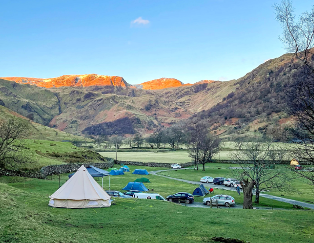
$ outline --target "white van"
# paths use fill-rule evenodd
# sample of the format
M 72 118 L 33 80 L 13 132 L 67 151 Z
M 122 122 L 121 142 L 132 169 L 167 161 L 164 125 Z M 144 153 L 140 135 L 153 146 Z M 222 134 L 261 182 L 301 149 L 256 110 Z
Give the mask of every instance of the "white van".
M 134 193 L 133 197 L 135 198 L 144 199 L 153 199 L 162 200 L 166 201 L 160 194 L 154 193 Z

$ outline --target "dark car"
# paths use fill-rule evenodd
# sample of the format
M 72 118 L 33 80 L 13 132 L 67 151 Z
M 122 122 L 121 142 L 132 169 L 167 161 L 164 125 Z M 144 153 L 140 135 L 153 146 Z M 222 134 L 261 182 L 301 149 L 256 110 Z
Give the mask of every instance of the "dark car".
M 132 190 L 125 192 L 124 195 L 128 195 L 129 196 L 134 197 L 134 193 L 140 193 L 140 191 L 138 190 Z
M 133 198 L 131 197 L 133 196 L 125 195 L 119 191 L 106 191 L 109 196 L 114 197 L 129 198 Z
M 221 177 L 216 177 L 215 179 L 214 177 L 213 183 L 218 185 L 222 185 L 224 182 L 225 178 Z
M 169 195 L 166 199 L 171 202 L 179 202 L 192 203 L 194 202 L 194 198 L 192 194 L 184 192 L 178 192 L 178 193 L 171 195 Z

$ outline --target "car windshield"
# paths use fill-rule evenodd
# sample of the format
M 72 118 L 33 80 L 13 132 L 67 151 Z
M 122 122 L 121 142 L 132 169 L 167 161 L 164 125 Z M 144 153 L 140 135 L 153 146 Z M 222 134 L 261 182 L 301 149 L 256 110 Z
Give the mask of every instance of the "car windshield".
M 117 192 L 119 196 L 123 196 L 124 194 L 120 192 Z

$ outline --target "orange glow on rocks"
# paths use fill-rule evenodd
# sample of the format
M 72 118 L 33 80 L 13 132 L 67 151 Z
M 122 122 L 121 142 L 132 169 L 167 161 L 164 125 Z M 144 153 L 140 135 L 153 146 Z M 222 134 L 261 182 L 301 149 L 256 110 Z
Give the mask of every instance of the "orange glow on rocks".
M 159 78 L 161 79 L 157 79 L 150 81 L 139 84 L 142 85 L 143 89 L 149 90 L 153 90 L 160 89 L 178 87 L 183 86 L 183 83 L 180 81 L 176 79 L 172 78 Z
M 49 88 L 58 87 L 70 86 L 75 87 L 100 86 L 118 86 L 125 87 L 129 84 L 121 77 L 117 76 L 109 76 L 93 74 L 88 74 L 86 75 L 64 75 L 59 77 L 47 79 L 34 78 L 20 77 L 4 77 L 0 78 L 3 79 L 16 82 L 18 83 L 35 85 L 41 87 Z

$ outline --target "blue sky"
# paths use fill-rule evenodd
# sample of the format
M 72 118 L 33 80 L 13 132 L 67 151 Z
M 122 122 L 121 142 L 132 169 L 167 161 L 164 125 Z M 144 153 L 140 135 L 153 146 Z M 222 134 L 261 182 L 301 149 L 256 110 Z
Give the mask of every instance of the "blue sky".
M 0 77 L 13 76 L 48 78 L 69 74 L 84 74 L 91 73 L 122 76 L 129 83 L 136 84 L 162 77 L 176 78 L 185 83 L 193 83 L 204 79 L 219 80 L 228 80 L 240 78 L 266 60 L 280 56 L 287 51 L 277 37 L 281 34 L 281 28 L 275 17 L 274 4 L 281 0 L 170 0 L 93 0 L 89 1 L 71 0 L 0 0 Z M 298 13 L 308 10 L 313 6 L 313 0 L 294 0 L 294 6 Z

